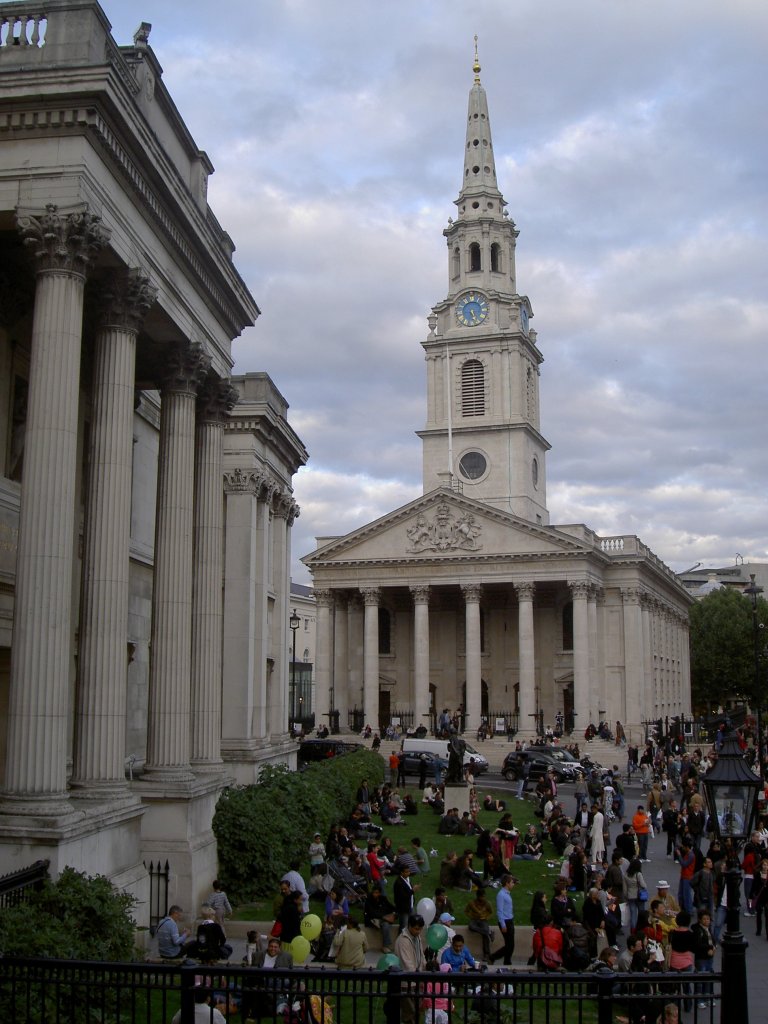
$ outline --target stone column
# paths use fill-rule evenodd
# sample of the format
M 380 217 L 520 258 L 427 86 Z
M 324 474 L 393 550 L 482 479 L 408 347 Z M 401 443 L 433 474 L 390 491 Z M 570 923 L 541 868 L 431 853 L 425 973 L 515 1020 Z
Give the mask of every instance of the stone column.
M 536 731 L 534 716 L 536 711 L 535 682 L 535 645 L 533 603 L 535 592 L 535 582 L 522 582 L 514 585 L 518 601 L 519 712 L 518 727 L 521 732 Z
M 652 643 L 652 625 L 651 621 L 652 607 L 651 600 L 648 595 L 643 595 L 641 602 L 643 661 L 643 690 L 642 707 L 648 710 L 649 716 L 657 717 L 657 696 L 654 691 L 653 674 Z
M 363 678 L 364 700 L 364 725 L 370 724 L 374 730 L 379 730 L 379 642 L 378 611 L 381 598 L 381 588 L 361 588 L 364 605 L 364 657 Z
M 332 618 L 331 611 L 334 605 L 334 593 L 329 589 L 321 588 L 314 591 L 316 606 L 316 654 L 315 677 L 315 726 L 329 725 L 330 698 L 332 663 Z
M 692 715 L 690 676 L 690 655 L 689 616 L 681 614 L 680 621 L 680 671 L 683 706 L 687 715 Z
M 170 348 L 167 357 L 167 370 L 161 385 L 161 416 L 156 523 L 147 759 L 145 778 L 154 782 L 187 782 L 194 779 L 190 769 L 191 650 L 194 466 L 196 396 L 211 363 L 199 345 L 178 345 Z
M 348 604 L 348 660 L 349 670 L 348 703 L 354 708 L 364 706 L 364 613 L 362 597 L 359 593 L 353 592 L 349 595 Z M 341 722 L 342 727 L 347 727 L 350 723 L 349 717 Z
M 156 291 L 139 271 L 115 272 L 102 288 L 103 301 L 94 353 L 92 410 L 84 538 L 82 602 L 73 777 L 72 783 L 80 797 L 114 800 L 128 795 L 125 774 L 125 744 L 130 534 L 136 339 L 143 319 L 155 299 Z
M 415 729 L 424 724 L 428 729 L 430 658 L 429 613 L 430 586 L 411 586 L 410 590 L 414 603 L 414 699 L 413 704 L 414 718 L 413 723 Z
M 462 584 L 461 589 L 465 602 L 465 628 L 466 632 L 465 655 L 466 685 L 465 730 L 474 732 L 480 727 L 482 712 L 482 661 L 480 615 L 480 601 L 482 593 L 482 586 L 477 584 Z
M 72 589 L 75 528 L 78 418 L 84 285 L 89 265 L 110 236 L 98 219 L 84 210 L 66 215 L 50 204 L 44 213 L 17 214 L 17 226 L 35 262 L 37 275 L 32 329 L 30 373 L 14 601 L 13 648 L 8 715 L 7 748 L 3 813 L 62 818 L 73 811 L 66 798 L 67 732 L 72 635 Z
M 198 395 L 195 446 L 194 552 L 192 614 L 191 727 L 191 765 L 197 771 L 219 771 L 222 765 L 221 750 L 222 657 L 223 599 L 222 588 L 223 562 L 223 479 L 222 456 L 224 424 L 239 395 L 230 382 L 209 374 Z
M 288 653 L 288 632 L 290 584 L 289 575 L 290 542 L 289 521 L 292 517 L 294 505 L 288 492 L 277 491 L 273 505 L 273 587 L 275 596 L 272 623 L 272 644 L 273 668 L 269 689 L 269 704 L 270 732 L 274 740 L 286 734 L 288 722 L 287 699 L 289 682 L 287 669 L 289 662 Z
M 589 702 L 591 714 L 596 721 L 601 718 L 600 711 L 608 712 L 607 703 L 602 701 L 603 694 L 599 685 L 597 658 L 597 589 L 594 585 L 590 585 L 587 598 L 588 643 L 590 693 Z
M 588 610 L 587 604 L 589 588 L 588 582 L 569 582 L 573 603 L 573 616 L 574 644 L 573 657 L 574 679 L 574 711 L 576 716 L 575 730 L 582 734 L 590 723 L 589 633 Z
M 333 619 L 334 623 L 333 666 L 331 688 L 330 710 L 337 712 L 340 729 L 345 729 L 347 725 L 349 694 L 349 616 L 347 595 L 337 593 Z
M 641 604 L 642 592 L 638 587 L 621 588 L 623 607 L 625 674 L 626 716 L 627 724 L 637 732 L 643 718 L 647 717 L 642 706 L 644 676 L 642 642 L 643 637 Z

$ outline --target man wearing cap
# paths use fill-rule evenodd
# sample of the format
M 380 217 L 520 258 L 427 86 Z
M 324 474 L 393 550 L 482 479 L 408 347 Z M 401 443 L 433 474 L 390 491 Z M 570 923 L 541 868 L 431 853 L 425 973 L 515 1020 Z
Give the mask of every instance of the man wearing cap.
M 476 963 L 473 957 L 465 945 L 464 937 L 460 934 L 454 934 L 451 940 L 450 946 L 444 950 L 441 959 L 441 963 L 450 965 L 452 972 L 465 971 L 476 968 Z
M 512 890 L 519 880 L 509 874 L 503 874 L 501 880 L 501 886 L 497 893 L 496 905 L 497 909 L 497 919 L 503 940 L 503 947 L 490 955 L 490 962 L 494 963 L 503 956 L 504 966 L 510 966 L 515 944 L 514 911 L 512 896 Z
M 677 901 L 671 892 L 669 882 L 665 880 L 660 880 L 657 884 L 657 894 L 655 898 L 662 902 L 662 914 L 667 919 L 673 919 L 681 909 Z

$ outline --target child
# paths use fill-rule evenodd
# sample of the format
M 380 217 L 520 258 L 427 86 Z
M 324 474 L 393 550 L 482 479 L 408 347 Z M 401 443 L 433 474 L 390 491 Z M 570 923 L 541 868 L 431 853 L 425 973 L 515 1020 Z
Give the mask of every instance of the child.
M 429 981 L 424 988 L 425 994 L 421 1005 L 425 1012 L 424 1024 L 449 1024 L 449 1011 L 451 1007 L 450 992 L 450 986 L 446 981 Z M 439 973 L 446 974 L 451 972 L 451 965 L 446 963 L 439 966 Z M 434 970 L 438 970 L 437 965 Z
M 247 933 L 247 939 L 245 953 L 243 960 L 243 966 L 253 966 L 256 958 L 259 952 L 259 945 L 258 932 L 255 930 L 249 930 Z
M 232 908 L 219 880 L 214 880 L 212 883 L 213 892 L 209 895 L 205 904 L 213 909 L 215 920 L 219 925 L 223 926 L 225 917 L 232 914 Z

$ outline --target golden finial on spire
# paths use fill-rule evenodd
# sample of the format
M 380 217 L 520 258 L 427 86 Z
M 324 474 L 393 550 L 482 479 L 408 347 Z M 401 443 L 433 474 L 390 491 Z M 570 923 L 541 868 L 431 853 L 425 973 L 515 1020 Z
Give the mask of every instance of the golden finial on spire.
M 476 34 L 474 37 L 475 49 L 474 62 L 473 66 L 473 70 L 475 74 L 475 83 L 479 84 L 480 82 L 479 73 L 480 75 L 481 67 L 479 62 L 478 49 L 478 37 Z

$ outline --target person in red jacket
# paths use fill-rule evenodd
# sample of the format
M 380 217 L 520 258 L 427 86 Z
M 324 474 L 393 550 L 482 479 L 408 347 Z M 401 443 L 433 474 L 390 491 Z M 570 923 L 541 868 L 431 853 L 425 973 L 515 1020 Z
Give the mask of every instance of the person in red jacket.
M 553 925 L 551 917 L 547 916 L 543 925 L 534 931 L 532 944 L 538 970 L 553 970 L 562 965 L 563 949 L 563 935 L 561 930 Z M 552 960 L 541 959 L 545 949 L 556 955 L 559 960 L 559 964 L 555 964 Z
M 650 831 L 650 817 L 642 804 L 638 804 L 637 810 L 632 820 L 632 827 L 637 837 L 639 848 L 640 861 L 648 862 L 648 843 Z

